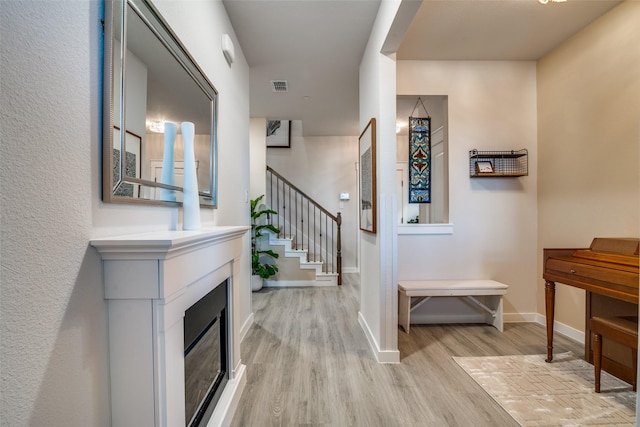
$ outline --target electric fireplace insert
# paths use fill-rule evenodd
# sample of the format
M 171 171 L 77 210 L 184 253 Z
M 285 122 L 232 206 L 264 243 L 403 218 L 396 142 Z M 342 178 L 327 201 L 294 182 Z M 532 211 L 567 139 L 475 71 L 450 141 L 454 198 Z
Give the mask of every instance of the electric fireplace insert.
M 228 321 L 228 280 L 226 280 L 210 292 L 192 306 L 185 311 L 184 326 L 185 398 L 185 425 L 190 427 L 203 426 L 207 423 L 228 380 L 228 333 L 227 329 Z

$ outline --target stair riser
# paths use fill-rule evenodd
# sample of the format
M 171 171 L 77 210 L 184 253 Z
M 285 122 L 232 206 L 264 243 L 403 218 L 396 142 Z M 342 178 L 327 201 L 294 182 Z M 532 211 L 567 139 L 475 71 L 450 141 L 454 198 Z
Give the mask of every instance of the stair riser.
M 269 246 L 280 246 L 283 248 L 277 251 L 282 254 L 287 258 L 299 258 L 299 270 L 315 270 L 315 280 L 264 280 L 264 287 L 298 287 L 321 286 L 337 286 L 337 274 L 333 273 L 324 273 L 323 268 L 324 264 L 320 261 L 308 261 L 309 255 L 307 249 L 294 249 L 293 238 L 278 237 L 269 233 Z M 316 255 L 311 255 L 312 258 Z

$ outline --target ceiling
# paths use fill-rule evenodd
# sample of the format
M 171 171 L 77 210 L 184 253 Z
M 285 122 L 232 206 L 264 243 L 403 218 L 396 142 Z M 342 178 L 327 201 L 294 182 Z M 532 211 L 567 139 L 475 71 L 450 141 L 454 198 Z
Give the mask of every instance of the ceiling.
M 223 0 L 226 9 L 250 68 L 251 117 L 302 120 L 304 136 L 359 136 L 359 66 L 380 2 L 376 0 Z M 396 33 L 407 32 L 396 54 L 397 60 L 536 60 L 618 4 L 621 0 L 570 0 L 564 3 L 541 4 L 536 0 L 424 0 L 408 28 L 393 28 Z M 288 92 L 276 93 L 271 90 L 270 80 L 287 80 Z

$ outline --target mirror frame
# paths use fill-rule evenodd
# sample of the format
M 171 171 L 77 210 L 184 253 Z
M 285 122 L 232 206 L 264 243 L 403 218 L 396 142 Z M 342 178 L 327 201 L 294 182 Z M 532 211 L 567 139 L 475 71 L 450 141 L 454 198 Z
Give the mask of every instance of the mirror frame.
M 102 200 L 106 203 L 127 203 L 168 206 L 182 206 L 182 201 L 168 201 L 119 196 L 114 192 L 122 182 L 153 188 L 164 188 L 181 192 L 184 188 L 125 175 L 125 162 L 120 161 L 120 180 L 114 184 L 113 138 L 116 125 L 114 119 L 114 101 L 119 98 L 120 104 L 120 122 L 126 130 L 125 114 L 126 106 L 125 84 L 126 60 L 121 58 L 121 78 L 119 82 L 114 82 L 114 55 L 123 55 L 127 48 L 126 32 L 127 24 L 127 6 L 131 7 L 138 15 L 210 100 L 210 112 L 209 187 L 204 191 L 199 188 L 200 207 L 217 208 L 217 126 L 218 92 L 156 8 L 147 0 L 105 0 L 104 18 L 103 109 L 102 172 Z M 120 50 L 114 49 L 116 33 L 115 18 L 120 20 Z M 120 147 L 124 147 L 127 132 L 120 132 Z

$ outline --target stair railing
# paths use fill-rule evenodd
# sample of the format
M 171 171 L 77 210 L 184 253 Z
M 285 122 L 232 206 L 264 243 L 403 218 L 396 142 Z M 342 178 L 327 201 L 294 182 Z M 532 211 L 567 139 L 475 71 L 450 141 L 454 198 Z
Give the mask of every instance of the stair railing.
M 267 176 L 266 183 L 268 204 L 279 214 L 270 216 L 271 223 L 281 230 L 282 235 L 293 238 L 297 249 L 307 248 L 307 262 L 319 261 L 323 263 L 322 272 L 337 274 L 337 284 L 342 285 L 341 225 L 342 219 L 340 212 L 334 215 L 273 169 L 267 165 Z

